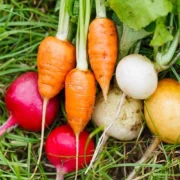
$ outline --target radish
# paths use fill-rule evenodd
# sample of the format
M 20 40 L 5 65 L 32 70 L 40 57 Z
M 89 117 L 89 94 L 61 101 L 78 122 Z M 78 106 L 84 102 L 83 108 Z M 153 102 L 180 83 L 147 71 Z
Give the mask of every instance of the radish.
M 76 139 L 75 135 L 73 131 L 69 125 L 61 125 L 53 130 L 49 135 L 47 138 L 45 145 L 45 149 L 46 155 L 48 159 L 56 168 L 57 175 L 56 180 L 61 180 L 64 178 L 64 174 L 71 172 L 76 170 Z M 79 146 L 78 161 L 78 169 L 85 167 L 90 161 L 92 157 L 92 155 L 94 151 L 94 143 L 92 139 L 88 139 L 90 134 L 86 131 L 84 130 L 80 133 L 79 138 L 79 143 L 78 148 Z
M 7 90 L 5 97 L 5 102 L 9 113 L 9 117 L 7 121 L 0 127 L 0 136 L 14 128 L 18 125 L 25 130 L 37 132 L 41 130 L 42 114 L 42 99 L 38 91 L 37 82 L 38 76 L 36 72 L 28 72 L 21 75 L 15 80 L 12 83 Z M 58 111 L 59 105 L 59 101 L 57 97 L 55 97 L 49 102 L 48 107 L 46 119 L 46 127 L 47 127 L 51 124 L 55 117 Z
M 145 162 L 151 156 L 153 151 L 157 148 L 161 141 L 171 144 L 180 144 L 180 84 L 176 80 L 168 78 L 162 80 L 160 80 L 157 87 L 156 91 L 149 98 L 145 100 L 144 107 L 144 113 L 146 122 L 148 127 L 155 136 L 155 138 L 150 146 L 146 151 L 143 156 L 137 163 L 137 164 L 141 164 Z M 128 177 L 128 180 L 129 180 L 133 179 L 136 174 L 137 170 L 133 170 Z
M 141 130 L 143 121 L 142 111 L 143 109 L 143 102 L 140 100 L 133 99 L 129 97 L 125 97 L 123 92 L 116 86 L 118 85 L 114 85 L 114 87 L 110 89 L 106 101 L 104 100 L 103 95 L 102 93 L 98 94 L 97 98 L 96 96 L 96 101 L 94 110 L 92 115 L 92 119 L 96 124 L 96 125 L 100 127 L 102 126 L 104 127 L 104 131 L 99 140 L 94 154 L 90 164 L 87 169 L 85 173 L 86 175 L 88 171 L 92 166 L 98 154 L 107 140 L 110 136 L 117 139 L 122 141 L 126 141 L 131 140 L 137 138 Z M 120 98 L 121 100 L 119 104 L 119 102 Z

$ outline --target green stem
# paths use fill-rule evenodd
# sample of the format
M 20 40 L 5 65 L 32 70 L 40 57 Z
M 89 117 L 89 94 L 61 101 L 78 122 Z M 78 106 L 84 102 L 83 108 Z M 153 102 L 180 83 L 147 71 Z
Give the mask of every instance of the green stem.
M 106 13 L 105 2 L 104 0 L 95 0 L 96 6 L 96 17 L 98 18 L 102 18 L 106 17 Z
M 157 64 L 161 67 L 162 66 L 168 66 L 168 64 L 170 64 L 175 52 L 178 45 L 180 34 L 179 30 L 178 30 L 175 36 L 173 41 L 170 46 L 168 51 L 166 51 L 168 52 L 164 54 L 160 52 L 158 52 L 156 56 L 156 60 Z M 161 71 L 160 69 L 159 71 Z
M 87 46 L 86 48 L 87 38 L 88 30 L 90 18 L 91 8 L 91 0 L 80 0 L 79 16 L 78 22 L 77 35 L 76 44 L 77 68 L 81 70 L 86 70 L 88 69 L 87 54 Z
M 170 19 L 169 26 L 170 27 L 169 31 L 171 35 L 173 34 L 173 30 L 172 26 L 173 28 L 174 14 L 171 13 L 170 15 Z M 166 45 L 165 48 L 165 52 L 168 51 L 169 48 L 171 44 L 170 40 Z
M 56 34 L 56 37 L 59 39 L 65 41 L 63 40 L 67 40 L 68 36 L 69 28 L 69 16 L 66 6 L 66 0 L 61 0 L 60 4 L 59 15 L 58 30 Z

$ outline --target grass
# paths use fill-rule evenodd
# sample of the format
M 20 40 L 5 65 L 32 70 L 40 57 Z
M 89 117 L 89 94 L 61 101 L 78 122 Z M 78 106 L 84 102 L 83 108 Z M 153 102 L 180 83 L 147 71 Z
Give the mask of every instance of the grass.
M 24 72 L 31 71 L 37 71 L 36 64 L 37 48 L 42 39 L 48 35 L 55 35 L 58 21 L 58 12 L 56 8 L 56 2 L 53 0 L 40 0 L 42 1 L 26 0 L 21 1 L 15 0 L 0 0 L 0 84 L 0 125 L 8 118 L 8 113 L 4 101 L 5 93 L 7 88 L 14 79 Z M 103 180 L 109 180 L 124 179 L 134 167 L 137 167 L 136 161 L 142 156 L 152 140 L 152 135 L 145 125 L 145 128 L 137 141 L 123 142 L 110 138 L 107 143 L 95 164 L 93 170 L 90 170 L 87 176 L 84 176 L 85 169 L 81 169 L 79 172 L 79 179 L 94 180 L 98 179 Z M 32 173 L 38 157 L 38 152 L 40 140 L 40 133 L 29 132 L 21 129 L 22 128 L 17 128 L 8 133 L 4 134 L 0 139 L 0 180 L 28 180 Z M 163 143 L 161 143 L 152 156 L 146 163 L 142 165 L 137 177 L 136 180 L 140 179 L 157 180 L 163 179 L 174 180 L 180 178 L 180 145 L 170 145 Z M 55 169 L 48 161 L 43 151 L 42 161 L 34 178 L 36 180 L 53 180 L 55 177 Z M 50 128 L 46 130 L 45 139 L 53 128 L 66 122 L 65 121 L 62 110 L 58 117 L 53 123 Z M 173 76 L 179 79 L 179 66 L 177 65 L 172 68 L 160 74 L 161 77 L 169 76 Z M 65 179 L 69 180 L 74 178 L 74 172 L 65 175 Z M 88 131 L 93 131 L 95 127 L 91 122 L 87 127 Z M 94 138 L 97 143 L 100 133 L 96 133 Z

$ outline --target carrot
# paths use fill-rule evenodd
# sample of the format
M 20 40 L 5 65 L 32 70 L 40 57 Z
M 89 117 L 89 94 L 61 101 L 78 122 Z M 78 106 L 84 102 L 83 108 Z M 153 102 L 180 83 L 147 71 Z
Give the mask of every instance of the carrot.
M 102 90 L 105 101 L 107 98 L 107 94 L 109 89 L 111 78 L 112 78 L 116 62 L 118 51 L 118 40 L 116 27 L 114 22 L 106 17 L 106 12 L 104 4 L 104 0 L 96 0 L 96 18 L 90 23 L 88 35 L 88 52 L 90 64 L 95 75 L 96 79 L 100 86 Z
M 70 42 L 59 39 L 57 37 L 49 36 L 42 41 L 39 47 L 37 59 L 38 73 L 38 83 L 39 91 L 42 97 L 45 98 L 50 99 L 55 96 L 63 89 L 65 81 L 65 78 L 68 72 L 75 67 L 75 49 L 73 45 Z
M 76 53 L 77 65 L 75 69 L 71 70 L 68 74 L 66 78 L 65 85 L 65 106 L 67 118 L 69 124 L 73 130 L 75 134 L 76 138 L 76 172 L 75 179 L 77 179 L 78 167 L 79 142 L 79 135 L 83 130 L 91 118 L 91 116 L 95 102 L 96 88 L 96 84 L 95 77 L 92 71 L 88 70 L 87 53 L 86 46 L 90 15 L 91 4 L 91 0 L 80 0 L 79 3 L 80 3 L 79 14 L 77 34 L 76 43 Z
M 65 89 L 66 95 L 66 110 L 68 122 L 72 128 L 75 133 L 75 134 L 79 134 L 85 127 L 87 123 L 91 118 L 91 116 L 94 106 L 96 89 L 95 80 L 93 73 L 90 70 L 84 71 L 77 69 L 73 69 L 68 75 L 66 79 L 66 85 Z
M 40 44 L 39 48 L 38 49 L 37 59 L 38 77 L 38 86 L 39 92 L 43 100 L 43 101 L 42 124 L 40 150 L 38 159 L 37 164 L 31 178 L 32 179 L 36 171 L 41 159 L 43 146 L 44 130 L 47 105 L 50 99 L 57 95 L 63 88 L 65 83 L 65 78 L 69 71 L 75 67 L 75 47 L 69 42 L 67 40 L 69 24 L 69 15 L 67 9 L 67 1 L 63 0 L 61 0 L 59 13 L 59 17 L 58 30 L 56 36 L 57 37 L 50 36 L 46 37 Z

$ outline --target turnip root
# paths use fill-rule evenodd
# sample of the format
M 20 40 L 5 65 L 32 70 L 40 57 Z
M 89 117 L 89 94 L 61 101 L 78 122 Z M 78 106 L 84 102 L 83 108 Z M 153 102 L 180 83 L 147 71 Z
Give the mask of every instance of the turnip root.
M 133 99 L 126 96 L 122 107 L 121 112 L 111 127 L 106 133 L 106 135 L 123 141 L 135 139 L 137 137 L 142 126 L 142 116 L 141 112 L 143 108 L 143 104 L 142 101 Z M 111 91 L 109 92 L 107 101 L 104 101 L 101 92 L 97 97 L 94 111 L 92 115 L 92 120 L 98 125 L 96 126 L 101 126 L 108 127 L 108 126 L 112 121 L 115 118 L 119 102 L 123 94 L 123 92 L 116 87 L 113 88 L 109 90 Z
M 139 54 L 130 54 L 122 59 L 118 64 L 116 70 L 116 79 L 119 86 L 125 94 L 135 99 L 145 99 L 149 97 L 156 89 L 158 81 L 157 74 L 153 63 L 146 57 Z
M 69 125 L 63 125 L 56 128 L 51 132 L 47 138 L 45 145 L 45 147 L 46 155 L 49 161 L 56 167 L 57 175 L 56 180 L 61 180 L 64 178 L 64 174 L 75 171 L 76 169 L 76 139 L 75 135 L 73 131 Z M 80 133 L 79 138 L 79 143 L 78 148 L 79 146 L 78 155 L 78 169 L 80 169 L 84 167 L 89 163 L 92 157 L 94 150 L 94 143 L 92 139 L 88 139 L 90 134 L 86 131 L 84 130 Z
M 155 54 L 153 61 L 152 61 L 145 56 L 138 54 L 131 54 L 124 57 L 120 60 L 116 68 L 115 76 L 116 76 L 117 83 L 121 90 L 127 95 L 135 99 L 145 99 L 147 98 L 154 93 L 157 87 L 158 81 L 158 76 L 157 78 L 158 73 L 167 69 L 171 67 L 177 60 L 180 56 L 180 53 L 177 54 L 175 53 L 178 46 L 179 39 L 180 35 L 180 33 L 179 28 L 175 34 L 173 41 L 168 43 L 168 46 L 167 46 L 163 48 L 162 47 L 160 48 L 164 50 L 162 52 L 155 50 L 157 51 Z
M 104 131 L 101 137 L 98 142 L 96 149 L 90 164 L 86 171 L 86 174 L 88 171 L 91 167 L 98 153 L 102 148 L 109 136 L 110 136 L 117 139 L 122 141 L 126 141 L 131 140 L 137 138 L 140 131 L 142 127 L 142 123 L 143 117 L 142 119 L 143 102 L 140 100 L 136 100 L 129 97 L 125 97 L 123 92 L 116 86 L 114 86 L 109 92 L 107 98 L 105 102 L 102 93 L 99 94 L 96 99 L 95 108 L 92 115 L 92 119 L 97 125 L 98 126 L 102 126 L 104 127 Z M 119 105 L 120 98 L 121 100 L 120 104 Z
M 180 84 L 176 80 L 168 78 L 165 79 L 161 80 L 160 80 L 158 84 L 158 86 L 155 92 L 149 98 L 145 100 L 144 105 L 144 113 L 146 122 L 148 127 L 155 136 L 155 140 L 152 142 L 151 146 L 147 149 L 145 154 L 144 155 L 137 163 L 141 164 L 148 160 L 148 159 L 152 154 L 152 153 L 157 147 L 161 141 L 171 144 L 180 144 Z M 128 180 L 132 180 L 136 174 L 136 170 L 133 170 L 128 177 Z
M 5 102 L 9 113 L 9 117 L 7 121 L 0 127 L 0 136 L 14 128 L 18 125 L 25 130 L 37 132 L 41 130 L 42 114 L 42 99 L 38 91 L 37 84 L 37 73 L 35 72 L 28 72 L 21 75 L 15 80 L 12 83 L 7 90 L 5 97 Z M 47 110 L 46 121 L 46 127 L 47 127 L 51 124 L 55 117 L 58 111 L 59 105 L 59 101 L 57 97 L 55 97 L 49 102 Z

